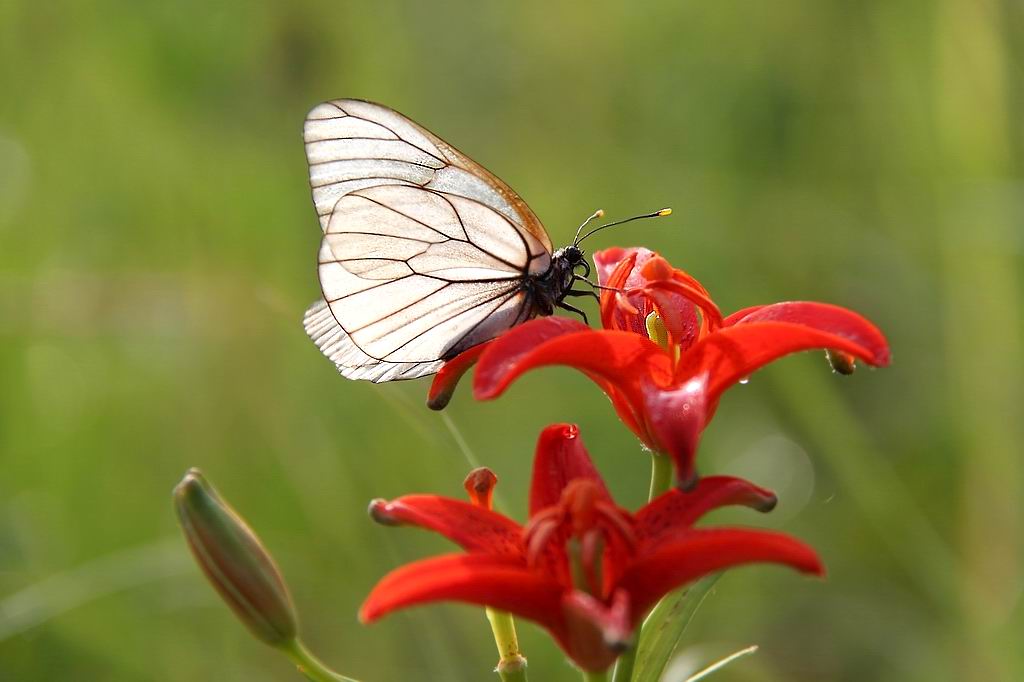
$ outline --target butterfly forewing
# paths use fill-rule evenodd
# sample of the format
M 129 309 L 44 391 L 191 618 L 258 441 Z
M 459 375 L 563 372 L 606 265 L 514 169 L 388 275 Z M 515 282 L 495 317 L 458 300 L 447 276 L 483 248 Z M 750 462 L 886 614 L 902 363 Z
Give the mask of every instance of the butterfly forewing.
M 306 121 L 305 136 L 314 201 L 324 233 L 319 256 L 319 276 L 324 299 L 308 309 L 304 323 L 307 333 L 346 377 L 384 382 L 435 373 L 444 360 L 536 314 L 522 285 L 527 277 L 544 273 L 552 262 L 547 234 L 522 199 L 497 178 L 429 132 L 386 107 L 354 100 L 339 100 L 314 107 Z
M 343 99 L 323 103 L 313 108 L 307 116 L 304 133 L 314 201 L 324 230 L 337 199 L 354 189 L 382 184 L 404 184 L 417 185 L 477 200 L 502 214 L 534 236 L 550 252 L 552 247 L 543 225 L 522 198 L 493 174 L 432 133 L 390 108 L 370 102 Z M 371 164 L 366 177 L 345 179 L 344 171 L 331 179 L 326 171 L 314 180 L 319 164 L 331 164 L 343 160 L 391 161 L 395 163 Z

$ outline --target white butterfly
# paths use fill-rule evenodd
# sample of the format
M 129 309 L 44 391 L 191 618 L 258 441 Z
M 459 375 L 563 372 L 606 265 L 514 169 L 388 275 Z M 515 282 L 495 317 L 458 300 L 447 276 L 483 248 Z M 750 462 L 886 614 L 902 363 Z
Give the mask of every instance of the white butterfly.
M 562 301 L 567 295 L 592 295 L 571 290 L 580 269 L 590 274 L 578 241 L 555 252 L 543 225 L 523 200 L 496 176 L 408 118 L 382 105 L 345 98 L 319 104 L 309 112 L 303 128 L 313 199 L 324 234 L 319 251 L 318 271 L 323 297 L 308 309 L 303 320 L 307 334 L 345 377 L 382 382 L 434 374 L 449 358 L 537 315 L 549 315 L 558 307 L 580 312 Z

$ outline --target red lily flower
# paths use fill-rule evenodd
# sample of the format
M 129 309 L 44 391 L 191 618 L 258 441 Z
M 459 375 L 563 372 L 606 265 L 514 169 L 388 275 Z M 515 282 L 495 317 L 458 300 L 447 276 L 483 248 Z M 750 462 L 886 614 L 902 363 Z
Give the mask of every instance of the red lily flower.
M 595 261 L 603 289 L 600 308 L 604 330 L 594 330 L 573 319 L 550 317 L 534 320 L 514 328 L 475 353 L 479 361 L 474 380 L 474 395 L 479 399 L 491 399 L 501 394 L 513 381 L 528 370 L 549 365 L 567 365 L 586 373 L 609 397 L 620 418 L 650 450 L 673 457 L 679 483 L 686 488 L 696 480 L 693 461 L 701 432 L 711 419 L 723 392 L 767 363 L 789 353 L 813 349 L 828 349 L 838 371 L 851 372 L 855 358 L 875 366 L 887 365 L 891 356 L 885 337 L 871 322 L 846 308 L 815 302 L 786 302 L 743 309 L 724 319 L 702 285 L 683 271 L 671 267 L 665 259 L 646 249 L 614 249 L 595 253 Z M 448 395 L 453 387 L 450 375 Z
M 438 532 L 464 548 L 467 553 L 447 555 L 414 562 L 389 573 L 375 587 L 361 608 L 360 619 L 367 623 L 397 609 L 433 601 L 452 600 L 501 609 L 534 621 L 545 628 L 581 669 L 594 672 L 606 669 L 630 642 L 635 627 L 663 595 L 684 584 L 729 567 L 756 562 L 774 562 L 820 576 L 824 569 L 814 551 L 791 537 L 772 532 L 733 528 L 696 529 L 692 524 L 708 511 L 726 505 L 745 505 L 765 512 L 774 506 L 775 495 L 744 480 L 728 477 L 706 477 L 689 493 L 674 488 L 632 514 L 616 505 L 589 457 L 574 425 L 554 425 L 544 430 L 538 442 L 529 501 L 529 521 L 524 527 L 490 509 L 490 492 L 497 480 L 488 469 L 475 470 L 465 482 L 473 503 L 431 495 L 415 495 L 371 503 L 370 514 L 382 523 L 414 525 Z

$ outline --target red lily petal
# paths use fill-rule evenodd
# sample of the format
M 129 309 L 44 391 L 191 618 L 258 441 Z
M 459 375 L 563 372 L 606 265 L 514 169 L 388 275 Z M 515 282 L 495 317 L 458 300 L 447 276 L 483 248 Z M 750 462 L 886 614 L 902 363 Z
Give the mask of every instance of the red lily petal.
M 646 334 L 645 325 L 646 317 L 652 309 L 650 304 L 641 293 L 628 294 L 622 293 L 634 271 L 634 266 L 640 250 L 633 250 L 617 263 L 606 275 L 596 252 L 595 256 L 599 277 L 599 283 L 606 287 L 600 294 L 600 310 L 602 325 L 605 329 L 612 330 L 630 331 L 639 334 Z
M 700 336 L 702 328 L 717 328 L 720 323 L 721 315 L 716 305 L 708 298 L 699 297 L 697 290 L 688 290 L 683 284 L 676 282 L 654 282 L 643 290 L 652 303 L 669 335 L 669 344 L 684 351 L 695 343 Z M 698 308 L 703 312 L 702 319 L 698 318 L 696 312 Z
M 534 621 L 551 630 L 556 636 L 566 637 L 561 612 L 561 597 L 563 589 L 558 583 L 540 574 L 527 570 L 521 560 L 489 555 L 460 554 L 435 557 L 411 563 L 394 570 L 379 581 L 361 607 L 359 617 L 362 622 L 370 623 L 395 610 L 435 601 L 455 601 L 497 608 Z
M 633 614 L 637 621 L 663 596 L 674 589 L 711 573 L 735 566 L 757 562 L 770 562 L 784 564 L 802 572 L 818 575 L 824 575 L 824 567 L 813 549 L 791 537 L 773 532 L 731 528 L 708 530 L 693 530 L 673 541 L 663 544 L 654 551 L 640 556 L 633 564 L 619 582 L 618 587 L 627 591 L 633 600 Z
M 374 500 L 370 506 L 370 514 L 376 521 L 388 525 L 411 525 L 437 532 L 470 552 L 483 552 L 515 556 L 524 556 L 521 526 L 505 516 L 470 503 L 434 495 L 407 495 L 392 501 Z
M 845 336 L 790 322 L 767 322 L 748 323 L 744 321 L 729 327 L 724 327 L 704 338 L 684 354 L 677 365 L 676 373 L 677 381 L 692 376 L 708 376 L 707 401 L 713 404 L 725 389 L 768 363 L 785 355 L 799 351 L 834 348 L 848 353 L 872 365 L 885 365 L 888 361 L 888 350 L 886 346 L 871 345 L 865 346 Z
M 702 286 L 687 274 L 675 269 L 663 258 L 654 252 L 643 248 L 622 249 L 614 248 L 594 253 L 594 259 L 599 275 L 599 283 L 617 289 L 624 289 L 627 293 L 602 292 L 601 301 L 602 324 L 607 329 L 617 329 L 647 335 L 646 318 L 656 307 L 668 331 L 672 342 L 686 348 L 697 339 L 697 316 L 694 302 L 699 301 L 710 306 L 713 317 L 718 315 L 717 309 Z M 686 293 L 665 290 L 661 287 L 649 288 L 653 283 L 659 285 L 666 282 L 678 284 Z M 635 311 L 622 310 L 620 303 L 626 300 Z
M 741 309 L 725 317 L 723 321 L 723 326 L 731 326 L 740 320 L 753 313 L 763 308 L 768 307 L 767 305 L 755 305 L 757 306 L 752 306 Z
M 695 304 L 708 320 L 711 330 L 721 326 L 722 316 L 717 305 L 713 302 L 708 294 L 680 281 L 672 280 L 651 282 L 646 288 L 659 306 L 659 316 L 664 309 L 666 315 L 673 315 L 678 316 L 687 312 L 692 313 L 692 308 Z M 689 303 L 689 306 L 681 306 L 680 299 Z
M 559 320 L 563 323 L 575 322 L 564 318 L 544 318 L 513 329 L 497 339 L 483 355 L 474 377 L 474 393 L 477 399 L 490 399 L 498 396 L 517 378 L 528 370 L 548 365 L 565 365 L 581 370 L 605 389 L 604 381 L 613 384 L 630 400 L 639 397 L 634 388 L 639 377 L 646 376 L 668 383 L 671 378 L 671 360 L 665 351 L 644 336 L 628 332 L 584 330 L 553 335 L 549 340 L 529 347 L 524 341 L 536 336 L 527 326 Z
M 433 378 L 428 394 L 427 405 L 431 410 L 441 410 L 446 407 L 453 395 L 458 383 L 464 374 L 475 364 L 490 342 L 486 342 L 472 347 L 446 362 Z
M 627 428 L 631 430 L 649 449 L 654 449 L 654 444 L 643 424 L 642 405 L 635 405 L 631 403 L 628 394 L 618 390 L 614 385 L 608 384 L 603 386 L 604 391 L 612 403 L 617 415 Z M 600 386 L 607 383 L 596 377 L 590 378 Z
M 563 607 L 569 639 L 564 647 L 580 668 L 590 672 L 599 672 L 608 668 L 629 645 L 632 637 L 634 626 L 630 611 L 629 594 L 621 590 L 614 594 L 610 606 L 581 591 L 575 590 L 563 597 Z
M 643 401 L 648 431 L 655 441 L 655 450 L 671 456 L 675 464 L 677 485 L 685 489 L 692 487 L 696 480 L 693 464 L 701 434 L 708 421 L 707 375 L 699 375 L 690 379 L 677 388 L 668 389 L 657 386 L 648 381 L 642 381 Z
M 636 531 L 644 551 L 650 551 L 655 545 L 680 533 L 689 531 L 697 520 L 710 511 L 721 507 L 736 505 L 746 506 L 765 513 L 776 507 L 777 499 L 774 493 L 743 479 L 727 476 L 709 476 L 700 479 L 695 488 L 689 492 L 672 489 L 651 501 L 635 513 Z
M 625 259 L 633 257 L 634 263 L 637 256 L 642 255 L 645 261 L 655 253 L 643 247 L 612 247 L 605 249 L 599 250 L 592 253 L 599 284 L 608 285 L 612 274 Z
M 572 480 L 583 479 L 591 481 L 597 485 L 601 495 L 610 500 L 611 496 L 585 448 L 577 426 L 569 424 L 556 424 L 543 429 L 537 444 L 529 500 L 529 513 L 531 517 L 543 509 L 557 505 L 561 499 L 563 490 Z
M 501 390 L 495 391 L 494 386 L 509 370 L 510 366 L 515 366 L 539 346 L 551 340 L 562 336 L 591 330 L 586 324 L 568 318 L 551 316 L 532 320 L 512 328 L 488 344 L 479 360 L 480 364 L 474 376 L 473 387 L 475 398 L 482 399 L 496 396 Z
M 862 354 L 849 351 L 874 366 L 887 366 L 890 360 L 890 352 L 886 338 L 876 326 L 864 317 L 846 308 L 825 303 L 794 301 L 747 308 L 731 315 L 725 321 L 726 326 L 767 322 L 784 322 L 812 328 L 844 338 L 860 346 L 863 350 Z

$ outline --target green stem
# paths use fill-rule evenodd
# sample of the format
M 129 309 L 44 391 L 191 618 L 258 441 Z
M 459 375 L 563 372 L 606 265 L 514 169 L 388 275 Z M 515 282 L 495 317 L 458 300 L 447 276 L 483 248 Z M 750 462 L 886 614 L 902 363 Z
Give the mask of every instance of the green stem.
M 496 671 L 503 682 L 527 682 L 527 663 L 525 657 L 519 656 L 515 659 L 505 659 L 501 660 L 496 668 Z
M 630 682 L 633 672 L 636 660 L 637 650 L 637 645 L 639 642 L 639 629 L 635 636 L 634 645 L 617 659 L 612 678 L 612 682 Z
M 581 671 L 584 682 L 607 682 L 608 678 L 608 670 L 600 672 L 593 672 Z
M 672 484 L 673 468 L 673 463 L 670 457 L 657 453 L 651 453 L 651 475 L 648 502 L 669 490 Z M 612 678 L 612 682 L 630 682 L 636 661 L 637 649 L 643 629 L 642 624 L 634 635 L 634 646 L 620 656 L 616 663 Z
M 302 642 L 297 639 L 284 646 L 282 650 L 292 661 L 303 675 L 313 682 L 358 682 L 358 681 L 334 672 L 308 650 Z
M 673 468 L 673 463 L 671 458 L 666 455 L 655 453 L 651 453 L 652 463 L 651 477 L 648 502 L 669 490 L 672 484 Z
M 527 664 L 526 658 L 522 656 L 519 646 L 513 618 L 508 612 L 487 607 L 485 611 L 491 627 L 500 658 L 496 671 L 503 682 L 526 682 L 527 678 L 526 670 Z

